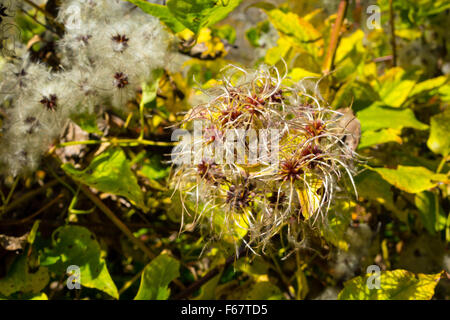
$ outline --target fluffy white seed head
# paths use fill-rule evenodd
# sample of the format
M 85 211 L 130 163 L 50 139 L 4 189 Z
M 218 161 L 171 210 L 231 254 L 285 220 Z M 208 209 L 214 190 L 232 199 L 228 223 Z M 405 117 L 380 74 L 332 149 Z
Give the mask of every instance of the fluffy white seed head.
M 56 20 L 65 25 L 65 36 L 58 41 L 58 48 L 61 59 L 61 72 L 52 72 L 42 64 L 31 61 L 30 56 L 26 54 L 3 65 L 0 86 L 1 107 L 6 115 L 1 129 L 0 146 L 3 151 L 0 155 L 0 173 L 16 175 L 36 167 L 40 157 L 60 134 L 72 115 L 94 111 L 96 106 L 101 105 L 124 108 L 129 100 L 136 98 L 136 93 L 144 81 L 148 81 L 154 69 L 166 67 L 171 57 L 172 39 L 157 18 L 148 15 L 128 2 L 116 0 L 69 0 L 62 3 Z

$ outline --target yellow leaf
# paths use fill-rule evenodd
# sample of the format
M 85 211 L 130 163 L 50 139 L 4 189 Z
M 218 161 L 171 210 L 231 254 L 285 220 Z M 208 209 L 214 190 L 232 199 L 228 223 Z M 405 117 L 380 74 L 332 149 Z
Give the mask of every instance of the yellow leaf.
M 320 50 L 323 43 L 322 35 L 306 20 L 291 12 L 286 13 L 278 9 L 273 9 L 271 10 L 266 10 L 267 13 L 271 22 L 281 35 L 285 35 L 291 43 L 299 47 L 316 56 L 318 56 Z
M 344 284 L 344 288 L 340 293 L 338 299 L 343 300 L 430 300 L 434 294 L 434 290 L 441 277 L 442 273 L 432 274 L 414 274 L 405 270 L 398 269 L 398 270 L 380 272 L 380 284 L 379 288 L 374 287 L 372 288 L 368 285 L 374 275 L 369 274 L 351 279 Z
M 362 42 L 364 37 L 364 33 L 362 30 L 358 30 L 349 36 L 341 39 L 337 50 L 335 59 L 336 63 L 337 64 L 347 57 L 350 52 L 355 49 L 361 51 L 363 47 Z
M 265 62 L 269 65 L 274 65 L 281 60 L 281 59 L 286 57 L 292 46 L 289 40 L 288 41 L 286 37 L 280 37 L 277 42 L 277 46 L 273 47 L 269 49 L 268 50 L 265 57 Z
M 303 79 L 303 78 L 312 77 L 320 77 L 320 74 L 312 72 L 309 71 L 302 68 L 294 68 L 289 72 L 288 76 L 294 81 L 299 81 Z

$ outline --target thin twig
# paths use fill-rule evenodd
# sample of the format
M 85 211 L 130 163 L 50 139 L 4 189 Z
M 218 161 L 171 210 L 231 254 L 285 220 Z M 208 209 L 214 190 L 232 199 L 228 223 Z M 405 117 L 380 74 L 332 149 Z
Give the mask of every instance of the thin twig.
M 115 224 L 125 235 L 151 259 L 155 258 L 156 256 L 142 241 L 135 237 L 128 227 L 118 218 L 116 216 L 102 201 L 85 186 L 81 184 L 80 188 L 83 193 Z
M 156 254 L 151 251 L 142 241 L 135 237 L 128 227 L 118 218 L 116 216 L 103 202 L 84 185 L 80 185 L 81 191 L 112 221 L 132 242 L 146 254 L 148 258 L 152 260 L 156 257 Z M 185 288 L 183 284 L 177 278 L 173 282 L 179 287 L 183 289 Z
M 372 61 L 375 63 L 383 62 L 392 60 L 393 58 L 393 56 L 392 55 L 388 55 L 386 56 L 378 57 L 373 59 Z
M 322 69 L 324 74 L 328 74 L 333 67 L 335 57 L 339 41 L 340 35 L 340 31 L 345 17 L 348 4 L 348 0 L 340 0 L 339 6 L 336 19 L 331 35 L 328 49 L 327 53 Z
M 14 180 L 13 184 L 4 202 L 2 207 L 3 207 L 7 206 L 13 195 L 19 181 L 19 177 L 16 177 Z M 6 212 L 4 211 L 3 211 L 2 214 Z
M 55 19 L 52 14 L 51 14 L 43 8 L 34 3 L 33 1 L 29 0 L 24 0 L 24 2 L 31 6 L 42 13 L 43 14 L 44 14 L 47 19 L 56 26 L 62 31 L 64 31 L 64 26 L 55 20 Z
M 45 211 L 52 206 L 64 196 L 60 193 L 58 196 L 46 204 L 44 206 L 34 213 L 22 219 L 9 221 L 2 221 L 1 225 L 3 226 L 14 225 L 21 225 L 26 223 L 36 217 L 40 214 Z
M 220 273 L 220 271 L 223 270 L 242 257 L 244 253 L 247 248 L 244 241 L 239 249 L 237 258 L 234 254 L 228 258 L 224 264 L 216 267 L 210 271 L 204 276 L 193 283 L 187 288 L 183 291 L 179 293 L 171 299 L 176 300 L 184 299 L 188 297 L 210 280 Z
M 142 270 L 135 275 L 134 274 L 133 278 L 127 281 L 118 292 L 119 294 L 119 296 L 124 292 L 130 287 L 134 284 L 133 283 L 137 281 L 141 276 L 145 269 L 145 266 Z
M 27 201 L 33 198 L 34 197 L 38 194 L 43 192 L 49 188 L 50 188 L 58 184 L 58 180 L 52 180 L 41 187 L 35 190 L 29 192 L 24 195 L 11 203 L 10 205 L 6 207 L 2 213 L 3 214 L 5 214 L 21 205 L 22 203 Z
M 286 292 L 290 299 L 295 299 L 295 297 L 291 290 L 288 279 L 287 280 L 278 262 L 275 257 L 271 253 L 270 257 L 272 261 L 275 268 L 276 273 L 278 276 L 281 283 L 286 291 Z
M 396 45 L 395 26 L 394 16 L 393 5 L 393 0 L 389 0 L 389 5 L 390 17 L 389 22 L 390 20 L 391 39 L 392 53 L 393 58 L 392 60 L 394 68 L 396 65 L 397 67 L 397 60 Z
M 77 141 L 73 141 L 62 143 L 56 146 L 58 148 L 77 145 L 93 145 L 102 144 L 119 145 L 136 146 L 140 145 L 157 146 L 166 147 L 175 146 L 174 142 L 153 141 L 142 139 L 143 140 L 135 139 L 118 139 L 114 138 L 109 140 L 93 140 Z
M 59 36 L 59 35 L 56 30 L 55 30 L 49 26 L 41 22 L 36 18 L 30 14 L 26 11 L 22 9 L 20 10 L 26 15 L 32 19 L 33 19 L 33 21 L 42 26 L 48 30 Z
M 446 162 L 447 162 L 447 157 L 449 156 L 444 156 L 440 163 L 439 163 L 436 173 L 438 173 L 439 174 L 443 168 Z

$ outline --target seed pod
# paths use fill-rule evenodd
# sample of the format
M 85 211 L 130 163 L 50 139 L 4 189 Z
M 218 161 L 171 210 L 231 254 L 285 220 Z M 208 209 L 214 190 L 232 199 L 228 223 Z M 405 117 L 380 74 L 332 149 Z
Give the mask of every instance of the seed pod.
M 344 174 L 352 179 L 351 164 L 356 155 L 342 138 L 347 132 L 336 119 L 336 112 L 328 108 L 319 96 L 307 91 L 303 86 L 280 76 L 277 69 L 264 66 L 254 72 L 232 67 L 225 71 L 223 81 L 216 87 L 207 92 L 208 101 L 193 108 L 185 117 L 184 126 L 194 128 L 194 133 L 180 149 L 186 150 L 188 161 L 174 167 L 172 181 L 183 202 L 184 213 L 193 214 L 194 221 L 207 220 L 212 232 L 224 230 L 236 239 L 247 233 L 251 243 L 263 245 L 286 225 L 294 221 L 314 225 L 319 219 L 325 222 L 328 210 Z M 303 228 L 288 228 L 290 233 Z M 297 239 L 298 235 L 290 235 L 289 239 Z M 210 132 L 214 132 L 214 139 L 211 138 Z

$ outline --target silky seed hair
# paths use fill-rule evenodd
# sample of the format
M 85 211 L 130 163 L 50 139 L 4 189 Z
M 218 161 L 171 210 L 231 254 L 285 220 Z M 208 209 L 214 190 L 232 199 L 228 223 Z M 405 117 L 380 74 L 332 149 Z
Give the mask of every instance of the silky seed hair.
M 305 223 L 314 227 L 326 223 L 329 210 L 337 194 L 348 192 L 341 184 L 346 180 L 353 182 L 352 162 L 357 156 L 344 142 L 345 132 L 338 120 L 340 113 L 333 110 L 322 99 L 315 84 L 310 91 L 311 81 L 307 80 L 295 83 L 283 75 L 274 67 L 262 66 L 254 72 L 230 65 L 223 73 L 225 77 L 214 87 L 203 92 L 206 102 L 193 107 L 186 115 L 180 127 L 192 130 L 194 123 L 201 123 L 204 130 L 201 135 L 191 135 L 191 139 L 182 139 L 171 155 L 173 160 L 172 185 L 182 204 L 182 222 L 190 220 L 189 226 L 193 224 L 210 225 L 209 232 L 214 233 L 219 229 L 227 230 L 228 235 L 236 240 L 247 234 L 249 245 L 265 247 L 269 239 L 284 229 L 288 229 L 288 238 L 295 242 L 299 239 L 298 228 L 291 228 L 292 223 Z M 274 152 L 258 153 L 256 159 L 245 156 L 242 163 L 217 161 L 217 153 L 221 148 L 211 148 L 218 145 L 224 146 L 223 154 L 235 154 L 234 146 L 229 147 L 224 141 L 228 131 L 272 130 L 280 143 Z M 246 155 L 250 154 L 251 141 L 242 141 Z M 261 145 L 271 151 L 271 140 L 267 138 Z M 191 159 L 187 163 L 181 159 Z
M 61 135 L 71 116 L 86 113 L 101 112 L 103 107 L 126 108 L 128 101 L 134 99 L 143 82 L 150 81 L 153 70 L 170 66 L 175 54 L 172 37 L 158 19 L 145 13 L 140 9 L 128 2 L 116 0 L 68 0 L 62 2 L 57 19 L 60 23 L 64 24 L 66 33 L 58 42 L 58 52 L 61 57 L 60 71 L 56 72 L 43 64 L 31 61 L 29 54 L 25 53 L 9 61 L 1 67 L 2 75 L 0 82 L 0 107 L 4 110 L 5 118 L 0 129 L 0 174 L 15 176 L 35 170 L 42 155 L 57 138 Z

